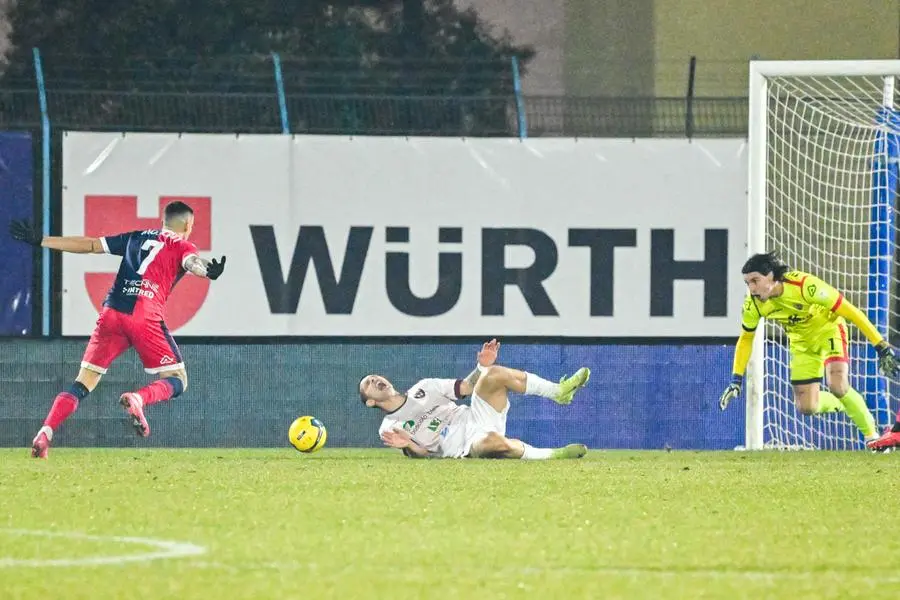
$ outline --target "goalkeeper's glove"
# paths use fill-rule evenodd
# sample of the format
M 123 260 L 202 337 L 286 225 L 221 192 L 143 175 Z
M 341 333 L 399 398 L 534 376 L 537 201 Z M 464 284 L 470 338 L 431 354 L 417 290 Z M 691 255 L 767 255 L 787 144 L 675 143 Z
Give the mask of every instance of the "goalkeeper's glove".
M 9 226 L 9 231 L 12 238 L 18 241 L 24 242 L 34 246 L 41 246 L 43 236 L 39 229 L 33 226 L 30 222 L 23 220 L 20 221 L 12 220 Z
M 896 377 L 900 372 L 900 362 L 898 362 L 897 355 L 887 342 L 882 341 L 876 348 L 878 356 L 879 369 L 883 375 L 890 377 Z
M 210 280 L 215 280 L 223 273 L 225 266 L 226 258 L 224 255 L 219 262 L 215 258 L 210 261 L 206 268 L 207 276 Z
M 742 389 L 743 376 L 739 375 L 733 375 L 732 381 L 720 397 L 719 402 L 720 410 L 725 410 L 731 401 L 741 395 L 740 394 Z

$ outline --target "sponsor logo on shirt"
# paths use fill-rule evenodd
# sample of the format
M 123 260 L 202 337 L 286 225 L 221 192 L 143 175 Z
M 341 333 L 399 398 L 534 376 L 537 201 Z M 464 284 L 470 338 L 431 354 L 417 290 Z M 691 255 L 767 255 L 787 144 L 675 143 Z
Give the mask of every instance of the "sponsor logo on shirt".
M 122 294 L 129 296 L 141 296 L 149 299 L 153 299 L 159 290 L 159 285 L 149 280 L 143 279 L 139 280 L 124 280 L 124 285 L 122 288 Z

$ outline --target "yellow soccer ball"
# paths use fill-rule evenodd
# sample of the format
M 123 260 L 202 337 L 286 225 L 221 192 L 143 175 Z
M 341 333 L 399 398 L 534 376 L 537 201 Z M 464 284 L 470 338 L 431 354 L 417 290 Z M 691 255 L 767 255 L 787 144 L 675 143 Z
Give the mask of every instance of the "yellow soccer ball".
M 316 452 L 325 445 L 327 437 L 327 431 L 321 421 L 311 416 L 303 416 L 298 418 L 290 425 L 289 432 L 289 439 L 294 448 L 301 452 L 308 453 Z

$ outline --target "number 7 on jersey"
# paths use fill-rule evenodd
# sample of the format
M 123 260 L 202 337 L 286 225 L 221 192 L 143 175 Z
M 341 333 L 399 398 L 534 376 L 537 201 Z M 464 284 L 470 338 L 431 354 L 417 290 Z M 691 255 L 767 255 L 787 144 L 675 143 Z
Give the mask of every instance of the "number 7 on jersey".
M 136 270 L 137 274 L 142 275 L 146 272 L 147 269 L 165 245 L 162 241 L 148 239 L 142 244 L 141 249 L 143 251 L 149 250 L 148 254 L 141 262 L 138 269 Z

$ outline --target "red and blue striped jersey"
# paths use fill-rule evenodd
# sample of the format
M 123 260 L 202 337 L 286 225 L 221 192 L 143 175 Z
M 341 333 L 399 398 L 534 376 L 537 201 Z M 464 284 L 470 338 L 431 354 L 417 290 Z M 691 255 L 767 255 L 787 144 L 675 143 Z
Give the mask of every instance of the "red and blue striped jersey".
M 198 248 L 175 232 L 165 229 L 151 229 L 134 231 L 100 238 L 104 252 L 122 257 L 115 281 L 108 293 L 103 305 L 119 312 L 150 320 L 164 320 L 167 299 L 172 289 L 186 272 L 184 262 L 189 256 L 198 254 Z

